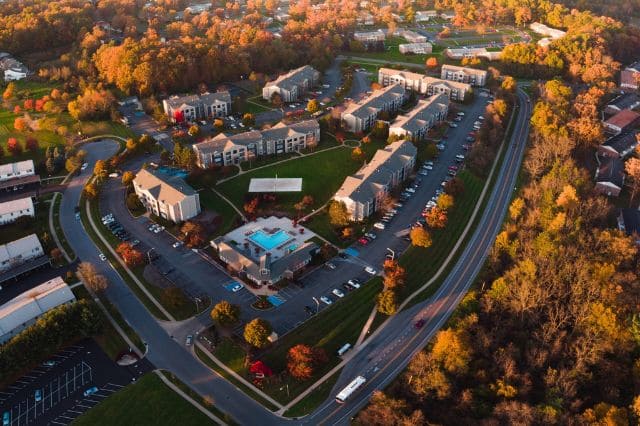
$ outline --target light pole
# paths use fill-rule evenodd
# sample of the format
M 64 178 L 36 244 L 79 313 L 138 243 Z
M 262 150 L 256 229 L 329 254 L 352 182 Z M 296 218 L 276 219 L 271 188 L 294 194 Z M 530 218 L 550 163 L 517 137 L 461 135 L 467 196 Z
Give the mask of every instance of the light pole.
M 286 386 L 287 395 L 288 399 L 290 397 L 289 393 L 289 389 L 288 382 L 286 385 L 280 388 L 280 391 L 283 391 L 285 388 Z
M 394 260 L 395 258 L 395 254 L 394 250 L 393 250 L 389 248 L 387 248 L 387 252 L 388 250 L 391 254 L 391 260 Z
M 316 315 L 319 311 L 319 300 L 315 297 L 313 297 L 314 302 L 315 300 L 316 306 Z
M 146 252 L 149 265 L 151 262 L 152 264 L 151 259 L 150 253 L 154 250 L 156 249 L 153 248 L 151 248 Z

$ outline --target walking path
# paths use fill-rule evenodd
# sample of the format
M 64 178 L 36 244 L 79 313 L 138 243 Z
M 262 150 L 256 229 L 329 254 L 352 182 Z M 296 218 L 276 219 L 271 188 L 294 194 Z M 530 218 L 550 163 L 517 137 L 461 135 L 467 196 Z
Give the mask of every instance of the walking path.
M 159 370 L 154 370 L 154 372 L 167 386 L 184 399 L 191 404 L 197 409 L 216 423 L 220 425 L 226 425 L 226 423 L 222 420 L 216 416 L 204 407 L 198 402 L 188 395 L 177 386 L 173 382 L 166 378 L 163 373 Z
M 242 218 L 244 222 L 245 222 L 249 221 L 242 211 L 235 206 L 227 197 L 217 190 L 215 188 L 211 187 L 210 189 L 220 197 L 232 207 Z
M 377 307 L 374 307 L 374 308 L 370 314 L 369 317 L 366 322 L 362 329 L 361 333 L 357 340 L 355 345 L 353 346 L 358 346 L 365 340 L 366 336 L 369 331 L 372 324 L 377 314 Z

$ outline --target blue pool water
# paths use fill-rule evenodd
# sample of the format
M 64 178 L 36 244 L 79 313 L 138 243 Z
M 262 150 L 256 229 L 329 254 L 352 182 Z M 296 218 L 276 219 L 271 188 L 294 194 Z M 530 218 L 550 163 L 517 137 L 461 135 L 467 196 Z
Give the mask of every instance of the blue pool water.
M 292 237 L 283 230 L 280 230 L 272 234 L 268 234 L 262 230 L 258 230 L 249 236 L 248 238 L 256 244 L 268 251 L 269 251 L 291 239 Z
M 183 179 L 184 179 L 188 176 L 188 172 L 184 170 L 178 168 L 168 167 L 162 166 L 164 167 L 160 167 L 156 170 L 161 173 L 170 176 L 177 176 Z
M 296 250 L 298 246 L 297 244 L 291 244 L 288 248 L 288 250 L 292 252 Z

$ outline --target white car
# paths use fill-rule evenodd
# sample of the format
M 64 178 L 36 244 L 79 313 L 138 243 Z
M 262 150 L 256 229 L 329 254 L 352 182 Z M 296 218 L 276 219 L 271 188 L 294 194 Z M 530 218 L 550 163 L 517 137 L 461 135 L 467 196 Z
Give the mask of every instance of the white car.
M 410 187 L 405 189 L 407 190 L 405 191 L 411 192 L 409 193 L 414 193 L 416 192 L 415 189 L 414 189 Z
M 81 167 L 81 171 L 83 171 L 87 169 L 88 165 L 88 163 L 83 163 Z
M 242 284 L 238 283 L 236 283 L 232 288 L 231 286 L 231 291 L 235 293 L 243 289 L 245 287 Z
M 365 272 L 371 275 L 376 275 L 377 273 L 378 272 L 374 269 L 368 266 L 364 268 L 364 270 Z
M 161 227 L 157 227 L 153 229 L 153 232 L 156 233 L 156 234 L 161 232 L 162 230 L 162 228 Z
M 451 128 L 456 128 L 459 126 L 455 123 L 450 123 L 449 126 Z
M 377 223 L 374 223 L 373 227 L 382 230 L 384 230 L 386 227 L 383 223 L 379 222 L 375 222 Z
M 465 157 L 464 155 L 460 154 L 456 155 L 456 158 L 459 159 L 463 160 Z
M 429 173 L 425 170 L 422 170 L 417 173 L 422 176 L 427 176 L 428 174 Z
M 325 263 L 325 266 L 330 269 L 333 270 L 337 269 L 336 268 L 335 264 L 331 263 L 332 262 L 329 262 Z
M 183 245 L 184 244 L 180 241 L 176 241 L 172 246 L 173 248 L 177 248 Z
M 357 289 L 360 288 L 361 285 L 360 284 L 357 280 L 353 279 L 349 280 L 348 279 L 348 284 L 352 286 Z
M 344 297 L 344 293 L 338 289 L 334 289 L 333 291 L 332 289 L 332 294 L 336 295 L 337 297 L 342 298 Z
M 106 256 L 102 253 L 100 253 L 99 256 L 100 260 L 105 261 L 107 260 Z
M 458 111 L 457 116 L 462 117 L 466 114 L 463 112 L 459 112 Z
M 320 299 L 324 304 L 330 305 L 332 304 L 332 300 L 329 298 L 325 296 L 320 297 Z

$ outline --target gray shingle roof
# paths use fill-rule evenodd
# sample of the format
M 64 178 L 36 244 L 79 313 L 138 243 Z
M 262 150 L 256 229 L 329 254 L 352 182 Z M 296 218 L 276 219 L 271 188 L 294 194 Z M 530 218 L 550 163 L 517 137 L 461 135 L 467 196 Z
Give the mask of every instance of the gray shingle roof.
M 448 97 L 444 94 L 438 94 L 430 97 L 425 100 L 420 100 L 414 109 L 413 109 L 406 115 L 397 117 L 390 127 L 399 127 L 409 132 L 415 132 L 425 127 L 432 119 L 436 115 L 442 112 L 447 111 L 449 103 Z
M 400 84 L 394 84 L 375 91 L 367 98 L 357 103 L 350 104 L 345 110 L 343 114 L 350 114 L 360 118 L 366 118 L 382 110 L 385 105 L 398 99 L 404 98 L 405 90 Z
M 201 103 L 210 105 L 218 102 L 231 103 L 231 97 L 229 91 L 224 91 L 222 92 L 207 93 L 200 95 L 195 95 L 173 96 L 166 100 L 167 104 L 173 108 L 178 108 L 184 104 L 194 106 Z
M 598 175 L 596 179 L 597 182 L 607 183 L 611 183 L 620 188 L 622 188 L 624 181 L 624 163 L 620 158 L 600 157 L 600 165 L 598 171 Z
M 309 65 L 305 65 L 305 66 L 292 70 L 285 74 L 280 75 L 277 79 L 267 83 L 266 86 L 277 86 L 284 89 L 289 90 L 296 86 L 303 84 L 305 80 L 313 81 L 313 80 L 318 73 L 319 72 Z

